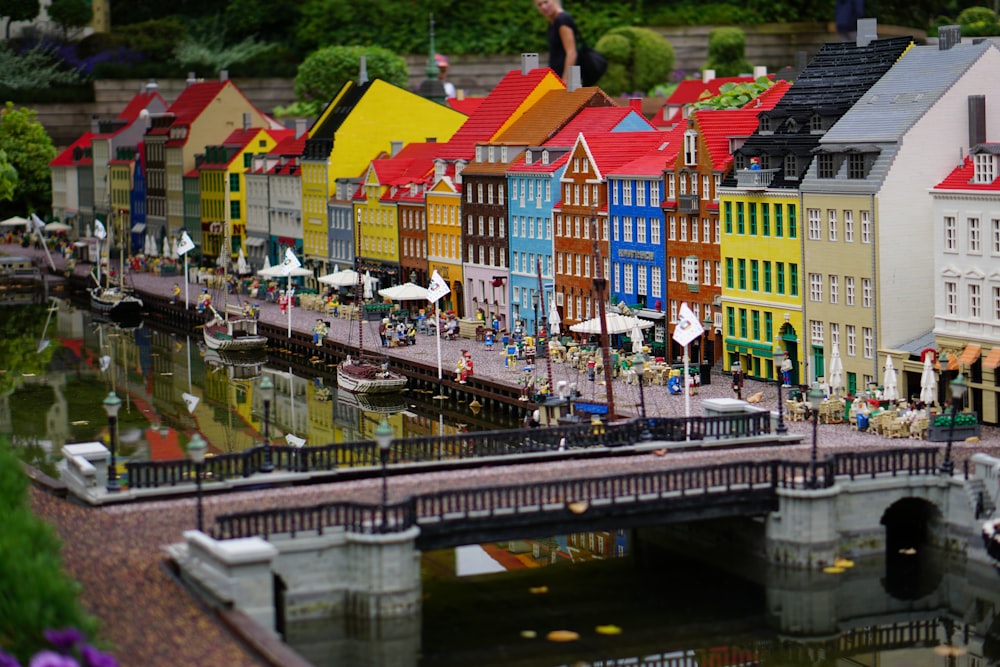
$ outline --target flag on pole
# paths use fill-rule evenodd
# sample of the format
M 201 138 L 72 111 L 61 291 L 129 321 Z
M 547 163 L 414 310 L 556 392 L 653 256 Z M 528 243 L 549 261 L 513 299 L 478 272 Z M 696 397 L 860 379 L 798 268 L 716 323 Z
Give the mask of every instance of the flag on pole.
M 94 234 L 98 239 L 102 240 L 106 238 L 107 234 L 106 228 L 101 220 L 95 218 L 94 227 Z
M 182 398 L 189 413 L 193 413 L 195 409 L 200 401 L 200 399 L 198 396 L 184 392 L 182 394 Z
M 295 255 L 291 248 L 286 248 L 285 256 L 282 262 L 282 271 L 285 275 L 289 275 L 290 271 L 301 266 L 301 263 Z
M 186 231 L 183 231 L 180 240 L 177 244 L 176 251 L 178 255 L 184 255 L 191 250 L 195 248 L 195 244 Z
M 44 230 L 45 223 L 34 213 L 31 213 L 31 217 L 38 232 L 40 232 Z
M 451 291 L 446 282 L 440 275 L 437 270 L 434 269 L 428 289 L 428 302 L 435 303 L 441 298 L 447 295 Z
M 680 306 L 677 320 L 672 338 L 678 343 L 686 346 L 703 334 L 704 329 L 701 323 L 685 301 Z

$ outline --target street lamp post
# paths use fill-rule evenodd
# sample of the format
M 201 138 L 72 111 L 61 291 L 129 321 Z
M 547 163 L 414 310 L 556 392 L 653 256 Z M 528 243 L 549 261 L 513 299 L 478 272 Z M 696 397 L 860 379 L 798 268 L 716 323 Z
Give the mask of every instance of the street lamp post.
M 742 368 L 740 363 L 738 360 L 733 362 L 731 367 L 732 375 L 733 389 L 736 394 L 737 399 L 742 400 L 743 374 Z
M 817 475 L 818 443 L 818 422 L 819 414 L 824 398 L 824 394 L 818 383 L 813 383 L 812 387 L 807 393 L 807 398 L 810 408 L 813 421 L 813 435 L 810 462 L 810 471 L 809 488 L 816 488 L 818 484 Z
M 949 428 L 944 460 L 939 469 L 939 473 L 951 476 L 954 471 L 954 463 L 951 457 L 952 444 L 957 414 L 961 407 L 963 406 L 964 396 L 968 388 L 963 375 L 961 373 L 950 383 L 952 411 L 951 420 Z
M 645 356 L 640 352 L 633 357 L 633 367 L 635 370 L 639 386 L 640 402 L 640 411 L 642 427 L 640 434 L 640 440 L 649 440 L 653 437 L 649 430 L 645 404 L 644 397 L 644 381 L 646 362 Z
M 782 390 L 784 382 L 781 373 L 780 366 L 788 354 L 778 345 L 774 350 L 774 366 L 777 371 L 777 382 L 778 390 L 777 394 L 778 402 L 778 422 L 776 428 L 776 433 L 780 435 L 786 434 L 788 430 L 784 420 L 783 411 L 783 399 Z
M 272 458 L 272 450 L 270 440 L 270 408 L 275 395 L 275 387 L 269 375 L 264 375 L 259 386 L 264 408 L 264 461 L 258 470 L 263 473 L 271 473 L 275 469 Z
M 533 308 L 533 314 L 534 334 L 537 340 L 539 336 L 539 323 L 538 316 L 539 296 L 537 292 L 533 292 L 531 299 Z
M 200 434 L 196 433 L 192 437 L 188 445 L 188 454 L 195 467 L 196 489 L 196 524 L 198 532 L 204 532 L 203 527 L 202 481 L 204 469 L 204 463 L 207 450 L 207 444 Z
M 104 400 L 102 404 L 108 418 L 110 454 L 110 458 L 107 473 L 107 479 L 106 490 L 111 493 L 119 492 L 120 488 L 118 482 L 116 462 L 117 428 L 117 416 L 122 403 L 121 399 L 113 392 L 110 392 Z
M 710 365 L 712 361 L 708 352 L 708 347 L 711 342 L 711 333 L 713 325 L 713 319 L 707 314 L 705 318 L 702 322 L 703 329 L 702 356 L 702 363 L 708 362 Z
M 387 419 L 384 418 L 374 432 L 374 436 L 378 449 L 380 458 L 382 473 L 382 486 L 381 517 L 380 521 L 379 532 L 385 533 L 387 527 L 386 516 L 386 507 L 388 503 L 387 480 L 387 465 L 393 437 L 393 431 Z

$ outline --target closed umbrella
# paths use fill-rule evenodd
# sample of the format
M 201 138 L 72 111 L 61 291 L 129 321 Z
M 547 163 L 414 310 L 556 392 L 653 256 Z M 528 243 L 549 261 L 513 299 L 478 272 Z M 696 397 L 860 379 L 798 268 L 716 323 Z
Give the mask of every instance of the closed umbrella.
M 920 400 L 924 403 L 929 406 L 936 402 L 937 398 L 937 380 L 930 357 L 928 354 L 925 358 L 920 384 Z
M 882 399 L 888 401 L 895 401 L 899 399 L 897 380 L 896 372 L 893 365 L 892 357 L 887 355 L 884 372 L 883 385 L 883 392 Z
M 368 299 L 372 299 L 374 295 L 373 292 L 373 285 L 376 279 L 372 278 L 370 274 L 370 271 L 366 271 L 364 275 L 363 282 L 364 282 L 363 289 L 363 298 Z
M 238 275 L 245 275 L 250 273 L 251 271 L 242 247 L 241 245 L 238 253 L 237 266 L 237 271 Z
M 832 350 L 829 367 L 829 378 L 828 383 L 831 396 L 838 396 L 840 389 L 844 386 L 843 379 L 843 363 L 839 351 L 839 345 L 833 345 Z
M 644 352 L 644 340 L 641 328 L 637 324 L 632 330 L 630 336 L 632 343 L 632 352 L 638 354 Z
M 548 316 L 548 325 L 550 334 L 557 335 L 561 332 L 561 321 L 554 294 L 550 302 L 550 306 Z

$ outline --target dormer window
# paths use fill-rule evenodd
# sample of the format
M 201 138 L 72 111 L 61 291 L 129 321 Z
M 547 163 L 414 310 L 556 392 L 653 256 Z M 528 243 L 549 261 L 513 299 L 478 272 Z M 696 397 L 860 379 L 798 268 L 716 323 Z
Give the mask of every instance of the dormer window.
M 549 152 L 547 150 L 543 150 L 542 155 L 542 164 L 544 165 L 548 165 L 550 160 Z
M 484 146 L 480 145 L 476 147 L 476 162 L 484 162 L 485 153 Z
M 684 133 L 684 157 L 686 166 L 697 166 L 697 132 L 689 130 Z
M 506 145 L 502 145 L 500 151 L 500 161 L 504 163 L 508 161 L 508 148 Z
M 821 117 L 819 114 L 813 114 L 810 118 L 809 122 L 809 126 L 810 132 L 816 133 L 820 133 L 824 131 L 822 115 Z
M 848 155 L 848 170 L 847 177 L 850 179 L 862 179 L 866 178 L 870 161 L 866 159 L 866 155 L 858 153 Z
M 491 163 L 495 161 L 495 148 L 492 144 L 488 148 L 488 161 Z
M 820 154 L 817 158 L 817 177 L 823 179 L 831 179 L 835 177 L 836 173 L 836 169 L 835 156 L 831 154 Z
M 532 164 L 533 159 L 533 155 L 531 150 L 527 150 L 525 153 L 525 164 L 530 165 Z
M 788 133 L 795 133 L 798 131 L 799 127 L 798 123 L 796 122 L 794 118 L 789 118 L 785 125 L 785 131 Z
M 759 116 L 759 130 L 762 134 L 765 133 L 772 134 L 772 127 L 771 118 L 765 115 Z
M 996 178 L 997 173 L 996 164 L 996 156 L 990 153 L 979 153 L 974 156 L 974 168 L 973 183 L 986 184 L 992 183 Z
M 783 164 L 784 178 L 787 180 L 797 180 L 799 176 L 798 165 L 798 160 L 795 154 L 790 153 L 784 156 Z

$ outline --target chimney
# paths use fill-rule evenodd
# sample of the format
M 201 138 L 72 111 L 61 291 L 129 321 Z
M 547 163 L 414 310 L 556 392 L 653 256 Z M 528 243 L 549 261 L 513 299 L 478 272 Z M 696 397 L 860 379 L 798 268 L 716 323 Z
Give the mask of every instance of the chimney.
M 365 55 L 361 55 L 359 63 L 359 71 L 358 84 L 362 85 L 366 84 L 369 80 L 367 69 L 367 61 Z
M 403 141 L 399 140 L 394 140 L 390 142 L 390 157 L 396 157 L 403 148 Z
M 716 71 L 713 69 L 705 69 L 702 73 L 702 83 L 708 83 L 716 78 Z
M 187 86 L 191 86 L 197 82 L 197 80 L 195 76 L 195 72 L 189 72 L 186 81 Z
M 98 118 L 96 116 L 92 116 L 90 122 L 91 128 L 91 132 L 95 134 L 100 134 L 100 126 Z
M 145 93 L 151 94 L 157 91 L 159 86 L 155 79 L 150 79 L 148 83 L 145 86 Z
M 969 143 L 969 149 L 975 146 L 986 142 L 986 99 L 984 95 L 969 95 L 968 101 Z
M 570 68 L 569 81 L 566 82 L 566 91 L 571 92 L 581 88 L 582 84 L 582 80 L 580 68 L 577 64 Z
M 307 119 L 303 118 L 297 118 L 295 121 L 295 138 L 298 139 L 302 137 L 307 133 L 308 127 L 308 123 Z
M 224 82 L 229 80 L 229 74 L 228 70 L 224 69 L 222 69 L 219 74 L 219 78 L 220 82 Z
M 633 97 L 629 99 L 629 107 L 636 112 L 641 115 L 643 111 L 642 108 L 642 98 Z
M 762 65 L 758 65 L 753 67 L 753 77 L 755 81 L 760 78 L 768 76 L 767 66 Z
M 877 40 L 877 19 L 871 18 L 865 18 L 857 20 L 857 32 L 856 45 L 859 47 L 867 47 L 873 41 Z
M 530 71 L 539 67 L 539 57 L 538 53 L 523 53 L 521 56 L 521 71 L 522 75 L 527 75 Z
M 242 116 L 242 129 L 245 131 L 250 129 L 252 124 L 252 116 L 250 112 L 244 112 Z
M 437 138 L 435 137 L 427 137 L 425 140 L 426 143 L 437 143 Z
M 949 50 L 955 45 L 961 43 L 961 27 L 958 25 L 949 25 L 939 27 L 938 44 L 940 50 Z

